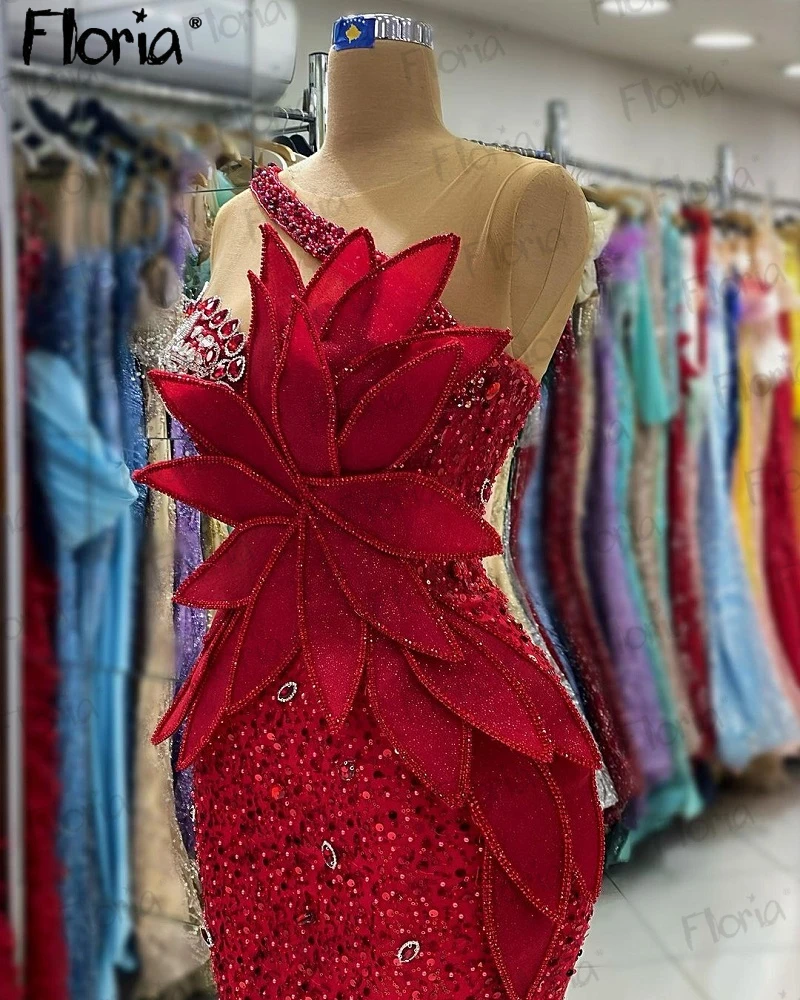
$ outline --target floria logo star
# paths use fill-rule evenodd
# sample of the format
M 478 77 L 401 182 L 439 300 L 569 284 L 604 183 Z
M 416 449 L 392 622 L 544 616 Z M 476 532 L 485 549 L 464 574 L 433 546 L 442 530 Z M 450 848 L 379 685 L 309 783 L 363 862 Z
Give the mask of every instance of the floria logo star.
M 178 64 L 183 63 L 179 37 L 173 28 L 162 28 L 151 40 L 143 30 L 135 35 L 128 27 L 114 28 L 110 32 L 97 27 L 89 27 L 80 32 L 78 26 L 74 7 L 58 11 L 49 9 L 35 10 L 29 8 L 26 13 L 22 52 L 24 64 L 30 64 L 35 38 L 49 35 L 45 19 L 61 18 L 61 31 L 63 47 L 63 65 L 69 65 L 77 60 L 88 65 L 97 65 L 111 57 L 112 64 L 116 65 L 129 44 L 135 46 L 140 65 L 161 65 L 173 57 Z M 142 7 L 139 11 L 131 11 L 137 25 L 143 23 L 148 14 Z

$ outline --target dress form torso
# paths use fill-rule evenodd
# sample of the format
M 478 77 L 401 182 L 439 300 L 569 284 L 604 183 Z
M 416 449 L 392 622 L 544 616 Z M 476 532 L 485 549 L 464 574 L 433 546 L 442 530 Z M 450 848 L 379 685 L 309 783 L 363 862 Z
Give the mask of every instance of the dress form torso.
M 427 47 L 400 41 L 378 41 L 373 48 L 331 53 L 329 67 L 329 109 L 326 141 L 320 153 L 282 172 L 282 180 L 314 211 L 349 230 L 363 225 L 370 229 L 379 248 L 390 255 L 429 237 L 452 231 L 461 237 L 461 252 L 442 300 L 463 324 L 511 328 L 514 336 L 508 350 L 540 378 L 548 364 L 574 300 L 591 240 L 585 200 L 579 188 L 560 166 L 485 147 L 451 135 L 442 124 L 434 55 Z M 212 275 L 209 293 L 218 295 L 247 328 L 250 321 L 250 291 L 245 271 L 259 269 L 261 209 L 248 191 L 226 204 L 217 216 L 212 247 Z M 289 247 L 307 281 L 316 266 L 312 258 L 290 242 Z

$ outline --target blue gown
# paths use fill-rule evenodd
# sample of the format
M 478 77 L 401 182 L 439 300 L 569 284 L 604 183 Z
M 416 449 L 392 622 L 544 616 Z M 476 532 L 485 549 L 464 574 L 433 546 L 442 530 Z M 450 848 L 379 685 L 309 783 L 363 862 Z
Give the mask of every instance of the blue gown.
M 108 749 L 97 742 L 104 707 L 96 696 L 97 678 L 107 672 L 108 662 L 97 656 L 110 577 L 110 537 L 137 496 L 120 450 L 107 440 L 98 427 L 92 401 L 91 323 L 102 322 L 102 310 L 95 309 L 98 283 L 103 281 L 104 255 L 87 252 L 63 267 L 55 250 L 49 254 L 45 270 L 47 294 L 32 305 L 29 329 L 38 346 L 26 356 L 26 406 L 34 458 L 33 474 L 44 500 L 55 548 L 54 563 L 58 579 L 56 650 L 61 675 L 58 714 L 61 793 L 59 851 L 64 867 L 62 886 L 71 996 L 107 1000 L 108 994 L 101 992 L 103 939 L 116 918 L 116 907 L 107 895 L 102 827 L 98 824 L 99 805 L 93 760 Z
M 747 576 L 729 492 L 728 462 L 732 422 L 736 419 L 731 396 L 727 391 L 730 377 L 729 331 L 725 325 L 723 274 L 714 269 L 709 279 L 708 356 L 708 385 L 725 387 L 723 392 L 707 391 L 708 404 L 701 442 L 700 463 L 699 516 L 703 577 L 707 608 L 712 701 L 721 760 L 734 770 L 744 768 L 754 756 L 780 747 L 800 737 L 800 727 L 789 704 L 778 685 L 760 627 Z

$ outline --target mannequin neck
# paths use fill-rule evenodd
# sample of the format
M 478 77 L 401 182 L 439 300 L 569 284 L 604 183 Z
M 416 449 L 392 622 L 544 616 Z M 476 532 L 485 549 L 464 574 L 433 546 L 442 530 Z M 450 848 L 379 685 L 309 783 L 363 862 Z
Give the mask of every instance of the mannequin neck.
M 449 135 L 442 121 L 441 101 L 434 53 L 428 47 L 410 42 L 378 40 L 372 48 L 330 52 L 328 68 L 328 107 L 326 136 L 322 151 L 324 157 L 369 156 L 373 150 L 385 153 L 389 150 L 412 146 L 417 138 L 426 143 Z

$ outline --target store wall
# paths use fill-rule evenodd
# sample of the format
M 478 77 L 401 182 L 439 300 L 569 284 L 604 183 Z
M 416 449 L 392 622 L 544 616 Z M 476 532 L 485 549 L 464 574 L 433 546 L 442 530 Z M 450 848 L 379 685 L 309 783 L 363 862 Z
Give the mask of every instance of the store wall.
M 569 105 L 573 153 L 650 174 L 706 181 L 714 175 L 718 143 L 732 142 L 739 168 L 738 181 L 757 190 L 768 190 L 771 182 L 779 195 L 800 196 L 800 112 L 787 106 L 734 92 L 726 82 L 726 61 L 733 56 L 688 50 L 682 75 L 654 72 L 636 63 L 598 56 L 539 37 L 465 19 L 429 7 L 392 2 L 391 12 L 423 19 L 433 25 L 446 124 L 454 132 L 467 137 L 521 145 L 542 145 L 545 125 L 545 105 L 549 98 L 563 98 Z M 341 0 L 297 0 L 299 23 L 298 56 L 295 80 L 289 92 L 292 104 L 300 99 L 307 52 L 329 48 L 331 24 L 338 15 L 358 12 L 358 8 Z M 657 30 L 656 21 L 641 26 L 645 31 Z

